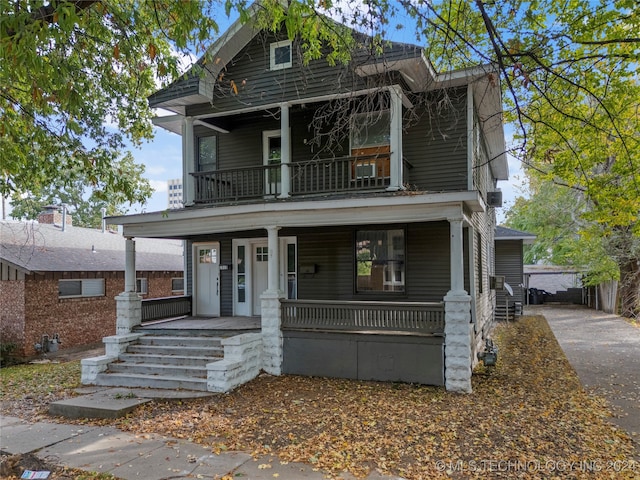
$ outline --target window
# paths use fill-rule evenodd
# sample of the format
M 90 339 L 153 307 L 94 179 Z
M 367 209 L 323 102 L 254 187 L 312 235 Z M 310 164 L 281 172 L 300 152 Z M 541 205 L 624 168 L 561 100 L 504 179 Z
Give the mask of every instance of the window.
M 389 111 L 378 111 L 352 115 L 351 120 L 351 125 L 350 138 L 352 150 L 373 147 L 387 146 L 390 145 L 390 115 Z
M 198 137 L 198 172 L 213 171 L 217 169 L 217 136 Z
M 199 249 L 199 263 L 208 263 L 217 264 L 217 251 L 216 247 L 211 249 Z
M 272 43 L 270 46 L 270 70 L 277 70 L 289 68 L 292 66 L 292 42 L 288 40 Z
M 148 294 L 148 279 L 146 278 L 137 278 L 136 281 L 136 293 L 143 294 Z
M 286 261 L 287 277 L 287 299 L 297 299 L 297 284 L 296 253 L 296 243 L 287 243 L 287 257 Z
M 355 114 L 351 117 L 350 134 L 350 146 L 351 156 L 359 158 L 353 161 L 352 172 L 352 179 L 388 178 L 390 174 L 390 111 L 379 111 L 360 114 Z
M 392 230 L 359 230 L 356 234 L 355 252 L 357 279 L 356 291 L 360 293 L 367 292 L 405 292 L 405 242 L 403 229 L 394 229 Z
M 267 262 L 268 260 L 268 247 L 256 247 L 256 261 L 259 262 Z
M 237 303 L 246 303 L 246 269 L 245 246 L 243 245 L 238 245 L 237 248 Z
M 183 292 L 184 292 L 184 278 L 172 278 L 171 281 L 171 287 L 172 293 Z
M 72 279 L 70 280 L 59 280 L 59 298 L 86 297 L 90 297 L 105 296 L 105 288 L 104 279 Z

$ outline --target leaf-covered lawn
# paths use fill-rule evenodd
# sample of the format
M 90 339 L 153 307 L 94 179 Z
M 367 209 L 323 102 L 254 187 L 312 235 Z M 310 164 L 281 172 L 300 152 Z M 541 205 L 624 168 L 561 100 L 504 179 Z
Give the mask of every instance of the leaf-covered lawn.
M 79 361 L 73 362 L 18 365 L 0 369 L 0 398 L 1 412 L 6 415 L 10 415 L 33 418 L 44 414 L 48 408 L 48 403 L 73 394 L 73 389 L 80 386 L 80 374 L 81 370 Z
M 188 439 L 211 446 L 213 451 L 246 450 L 257 454 L 274 453 L 283 461 L 307 462 L 334 475 L 346 471 L 361 477 L 373 469 L 413 479 L 450 478 L 594 478 L 593 470 L 599 470 L 597 478 L 640 478 L 640 466 L 632 464 L 633 446 L 628 436 L 606 421 L 609 411 L 605 402 L 585 393 L 543 317 L 525 317 L 514 323 L 498 325 L 495 336 L 499 349 L 498 365 L 492 368 L 478 368 L 473 377 L 473 395 L 447 393 L 443 388 L 397 384 L 288 376 L 276 377 L 264 375 L 231 393 L 193 402 L 147 404 L 115 424 L 120 428 L 137 432 L 155 432 Z

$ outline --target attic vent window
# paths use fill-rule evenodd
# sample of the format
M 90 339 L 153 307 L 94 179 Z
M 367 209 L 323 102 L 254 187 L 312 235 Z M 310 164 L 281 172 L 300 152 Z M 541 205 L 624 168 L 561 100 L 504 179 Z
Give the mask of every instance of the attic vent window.
M 277 70 L 289 68 L 292 66 L 292 42 L 288 40 L 272 43 L 270 46 L 270 70 Z

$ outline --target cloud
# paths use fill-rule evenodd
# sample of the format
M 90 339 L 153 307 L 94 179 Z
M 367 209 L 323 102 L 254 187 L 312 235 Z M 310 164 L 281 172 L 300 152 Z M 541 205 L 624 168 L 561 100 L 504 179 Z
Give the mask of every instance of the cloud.
M 149 180 L 151 186 L 154 190 L 156 193 L 167 192 L 168 190 L 167 180 L 155 180 L 151 179 L 153 180 Z
M 160 165 L 156 165 L 152 166 L 146 166 L 145 171 L 149 176 L 160 176 L 164 174 L 166 174 L 167 170 L 164 166 Z

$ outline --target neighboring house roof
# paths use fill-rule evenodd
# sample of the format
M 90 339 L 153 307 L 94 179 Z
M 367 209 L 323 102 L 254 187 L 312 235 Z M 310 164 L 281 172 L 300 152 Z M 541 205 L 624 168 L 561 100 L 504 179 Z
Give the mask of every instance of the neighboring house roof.
M 497 226 L 495 230 L 495 240 L 523 240 L 523 244 L 530 244 L 534 242 L 536 235 L 521 231 L 501 226 Z
M 578 268 L 571 266 L 545 265 L 539 265 L 524 265 L 524 273 L 527 274 L 545 275 L 568 274 L 575 274 L 583 272 Z
M 353 61 L 358 65 L 355 72 L 360 78 L 387 72 L 398 72 L 402 77 L 412 92 L 421 92 L 436 89 L 471 85 L 475 104 L 485 134 L 492 172 L 497 180 L 507 180 L 509 175 L 504 136 L 502 98 L 499 73 L 495 66 L 485 65 L 440 73 L 436 72 L 422 48 L 415 45 L 389 41 L 384 43 L 382 55 L 372 55 L 369 49 L 355 50 L 352 55 Z M 177 114 L 156 118 L 155 124 L 175 133 L 181 134 L 182 119 L 188 105 L 212 103 L 214 88 L 220 74 L 260 31 L 251 20 L 243 22 L 237 19 L 208 49 L 207 57 L 214 60 L 205 64 L 203 58 L 179 80 L 148 97 L 150 107 L 166 109 Z M 249 18 L 253 18 L 261 6 L 258 0 L 249 9 Z M 201 122 L 208 115 L 200 115 L 194 121 Z M 270 105 L 257 105 L 257 109 L 265 109 Z M 299 98 L 296 102 L 303 103 L 309 98 Z M 356 36 L 367 38 L 364 34 L 356 32 Z M 202 68 L 204 75 L 198 73 Z
M 69 226 L 63 231 L 59 225 L 49 224 L 40 224 L 36 222 L 14 222 L 0 221 L 0 260 L 26 273 L 59 271 L 125 271 L 125 239 L 122 235 L 108 231 L 104 233 L 100 230 Z M 183 271 L 183 253 L 182 242 L 177 240 L 161 240 L 141 238 L 136 240 L 136 271 Z

